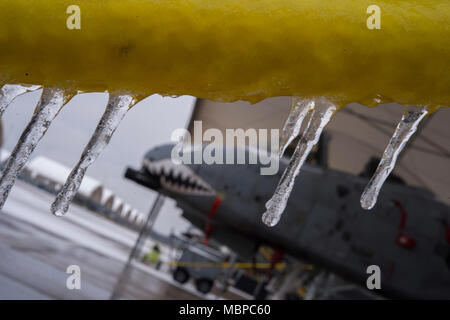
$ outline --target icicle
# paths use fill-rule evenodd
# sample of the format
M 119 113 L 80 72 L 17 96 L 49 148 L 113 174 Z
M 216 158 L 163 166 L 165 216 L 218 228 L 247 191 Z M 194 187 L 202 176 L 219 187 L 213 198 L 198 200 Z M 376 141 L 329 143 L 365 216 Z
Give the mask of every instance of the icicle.
M 0 181 L 0 209 L 2 208 L 15 181 L 17 176 L 24 166 L 40 140 L 44 135 L 53 120 L 64 105 L 72 96 L 59 89 L 45 88 L 42 93 L 42 95 L 35 112 L 7 161 L 1 174 Z
M 13 85 L 8 85 L 8 84 L 1 87 L 0 92 L 0 119 L 6 109 L 15 98 L 25 93 L 37 90 L 41 88 L 41 86 L 31 85 L 33 86 Z
M 429 112 L 426 107 L 416 107 L 412 110 L 406 110 L 401 119 L 383 154 L 381 161 L 373 177 L 371 178 L 362 195 L 360 201 L 362 209 L 371 210 L 376 203 L 379 192 L 383 184 L 395 166 L 397 158 L 412 135 L 416 132 L 418 124 Z
M 308 113 L 314 106 L 314 101 L 309 99 L 302 99 L 298 97 L 292 97 L 292 108 L 283 128 L 282 132 L 279 155 L 280 159 L 284 153 L 286 149 L 295 138 L 299 135 L 302 124 L 304 119 Z
M 75 196 L 80 186 L 86 171 L 89 167 L 93 163 L 108 144 L 114 132 L 129 109 L 134 103 L 133 97 L 126 95 L 117 96 L 110 95 L 107 107 L 90 140 L 84 150 L 78 163 L 71 172 L 64 185 L 58 194 L 51 207 L 51 212 L 58 216 L 64 215 L 67 211 L 71 202 Z
M 337 109 L 336 105 L 323 98 L 314 100 L 314 106 L 307 126 L 296 148 L 288 166 L 285 171 L 272 197 L 266 204 L 267 211 L 264 213 L 262 219 L 265 224 L 269 226 L 273 226 L 277 224 L 285 208 L 294 184 L 295 177 L 297 176 L 303 164 L 313 147 L 319 140 L 322 131 L 329 121 Z

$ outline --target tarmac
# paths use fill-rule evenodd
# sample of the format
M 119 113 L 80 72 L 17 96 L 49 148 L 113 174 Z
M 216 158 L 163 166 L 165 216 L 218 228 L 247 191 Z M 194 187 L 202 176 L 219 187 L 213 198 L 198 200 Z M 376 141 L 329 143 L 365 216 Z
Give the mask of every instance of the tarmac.
M 65 217 L 52 216 L 49 209 L 54 196 L 18 180 L 0 214 L 0 299 L 110 299 L 132 247 L 137 237 L 137 233 L 76 205 L 72 205 Z M 120 292 L 120 299 L 191 299 L 214 298 L 210 296 L 203 296 L 196 292 L 192 285 L 181 285 L 175 282 L 167 272 L 161 272 L 135 261 L 131 272 Z M 80 266 L 81 276 L 81 289 L 67 289 L 66 282 L 70 274 L 65 272 L 70 265 Z

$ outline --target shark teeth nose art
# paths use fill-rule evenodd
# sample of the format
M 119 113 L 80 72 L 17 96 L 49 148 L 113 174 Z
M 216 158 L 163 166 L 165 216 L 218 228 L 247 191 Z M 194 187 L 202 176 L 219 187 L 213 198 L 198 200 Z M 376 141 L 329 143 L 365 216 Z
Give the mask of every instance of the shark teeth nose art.
M 152 176 L 158 179 L 160 183 L 164 188 L 174 192 L 191 195 L 213 195 L 217 192 L 207 183 L 192 171 L 189 167 L 182 165 L 176 165 L 172 163 L 170 159 L 162 160 L 153 162 L 148 159 L 145 159 L 143 165 L 147 172 Z

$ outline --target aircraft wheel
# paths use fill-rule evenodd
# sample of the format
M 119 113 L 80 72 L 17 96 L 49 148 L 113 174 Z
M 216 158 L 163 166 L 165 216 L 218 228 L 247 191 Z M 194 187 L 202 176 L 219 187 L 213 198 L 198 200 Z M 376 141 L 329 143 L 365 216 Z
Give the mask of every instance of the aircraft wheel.
M 202 278 L 196 280 L 196 287 L 197 291 L 201 292 L 202 294 L 206 294 L 210 292 L 214 283 L 210 279 Z
M 178 282 L 182 284 L 186 283 L 189 279 L 189 273 L 186 269 L 181 267 L 177 267 L 173 273 L 173 279 Z

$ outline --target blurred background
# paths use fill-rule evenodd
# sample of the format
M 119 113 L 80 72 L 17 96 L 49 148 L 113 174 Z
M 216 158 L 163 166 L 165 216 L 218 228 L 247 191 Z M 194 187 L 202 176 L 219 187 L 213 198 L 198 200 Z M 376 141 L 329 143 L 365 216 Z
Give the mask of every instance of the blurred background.
M 417 298 L 450 297 L 450 253 L 449 249 L 450 157 L 450 110 L 441 110 L 426 118 L 402 154 L 393 172 L 392 191 L 404 201 L 403 206 L 383 205 L 375 212 L 385 218 L 385 225 L 393 225 L 392 237 L 383 248 L 375 249 L 369 245 L 383 240 L 354 233 L 352 241 L 339 236 L 349 264 L 326 258 L 333 237 L 314 238 L 314 245 L 305 240 L 309 229 L 298 229 L 305 237 L 299 245 L 290 247 L 287 240 L 276 233 L 265 242 L 259 240 L 265 236 L 250 234 L 251 225 L 240 230 L 235 221 L 225 219 L 225 212 L 237 208 L 235 214 L 251 214 L 259 224 L 263 210 L 247 208 L 238 191 L 233 204 L 220 204 L 222 200 L 208 199 L 208 209 L 203 208 L 203 198 L 179 198 L 170 191 L 158 193 L 147 184 L 137 173 L 150 174 L 143 169 L 125 179 L 126 168 L 141 168 L 144 156 L 148 151 L 170 142 L 172 131 L 183 127 L 193 133 L 193 122 L 201 119 L 204 129 L 281 129 L 291 109 L 291 97 L 272 98 L 254 105 L 242 102 L 218 103 L 186 96 L 175 98 L 153 95 L 133 106 L 117 130 L 107 148 L 90 168 L 74 203 L 65 217 L 55 217 L 48 211 L 55 195 L 76 163 L 104 111 L 108 95 L 103 93 L 79 94 L 64 107 L 38 146 L 5 205 L 0 216 L 0 299 L 342 299 L 382 299 L 396 296 Z M 372 109 L 352 103 L 336 114 L 308 161 L 311 168 L 319 168 L 321 176 L 316 179 L 313 171 L 304 175 L 319 183 L 329 176 L 347 187 L 338 186 L 338 190 L 357 189 L 371 176 L 403 112 L 403 106 L 392 103 Z M 417 274 L 383 277 L 383 283 L 391 283 L 386 291 L 367 290 L 363 266 L 372 258 L 367 256 L 355 262 L 351 259 L 356 251 L 352 243 L 358 243 L 395 264 L 402 265 L 429 257 L 431 266 L 422 263 Z M 41 90 L 17 97 L 3 115 L 1 161 L 6 160 L 28 122 L 39 99 Z M 347 198 L 343 200 L 313 200 L 328 206 L 322 223 L 341 213 L 343 221 L 359 210 L 359 198 Z M 81 270 L 81 290 L 69 290 L 66 285 L 69 265 L 79 265 Z M 409 216 L 431 217 L 425 222 L 413 217 L 407 228 L 408 238 L 397 237 L 397 224 L 401 223 L 405 206 Z M 233 245 L 241 236 L 258 244 L 249 256 L 240 253 Z M 302 194 L 294 192 L 291 198 L 307 203 L 318 193 Z M 289 209 L 307 215 L 317 209 L 306 209 L 292 200 Z M 218 209 L 216 225 L 231 232 L 221 236 L 211 226 L 216 213 Z M 253 186 L 252 176 L 241 175 L 236 184 Z M 269 197 L 251 194 L 261 208 Z M 273 192 L 281 172 L 270 184 L 267 194 Z M 408 198 L 421 198 L 425 200 L 408 206 Z M 207 174 L 204 179 L 214 184 L 214 175 Z M 415 244 L 409 249 L 406 244 L 412 236 Z M 373 223 L 373 228 L 383 228 L 384 224 Z M 200 176 L 203 169 L 195 167 L 194 171 Z M 205 218 L 200 221 L 189 210 Z M 410 284 L 404 284 L 415 277 L 420 279 Z M 288 158 L 292 153 L 295 142 L 287 153 Z M 234 190 L 230 190 L 228 199 L 232 199 Z M 298 184 L 308 189 L 302 179 Z

